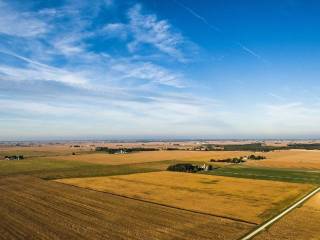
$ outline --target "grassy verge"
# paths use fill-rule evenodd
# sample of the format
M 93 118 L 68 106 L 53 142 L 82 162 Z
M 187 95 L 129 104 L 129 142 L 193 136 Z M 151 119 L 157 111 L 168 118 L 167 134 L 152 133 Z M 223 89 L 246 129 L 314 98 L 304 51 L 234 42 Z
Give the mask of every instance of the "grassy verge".
M 299 195 L 290 197 L 286 199 L 285 199 L 278 203 L 270 206 L 270 209 L 268 209 L 264 212 L 259 215 L 259 217 L 263 219 L 268 220 L 275 216 L 289 207 L 306 195 L 310 192 L 314 190 L 314 188 L 312 188 L 308 190 L 310 191 L 304 192 L 300 192 Z
M 320 172 L 312 171 L 308 171 L 286 170 L 282 169 L 260 168 L 253 168 L 238 166 L 233 166 L 231 167 L 226 167 L 217 169 L 213 171 L 203 173 L 205 174 L 234 177 L 245 178 L 256 179 L 267 180 L 282 181 L 286 182 L 303 183 L 320 184 Z

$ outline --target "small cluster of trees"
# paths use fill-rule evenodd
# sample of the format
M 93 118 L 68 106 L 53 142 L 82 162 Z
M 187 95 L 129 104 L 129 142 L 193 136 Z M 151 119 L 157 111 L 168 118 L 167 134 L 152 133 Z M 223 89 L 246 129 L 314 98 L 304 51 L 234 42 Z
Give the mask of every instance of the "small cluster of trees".
M 210 162 L 220 162 L 231 163 L 235 163 L 237 164 L 245 162 L 246 161 L 242 159 L 244 158 L 242 157 L 238 158 L 230 158 L 217 160 L 213 159 L 210 160 Z
M 201 166 L 195 165 L 188 163 L 179 163 L 181 164 L 170 165 L 167 169 L 168 171 L 185 172 L 190 172 L 192 173 L 200 171 L 210 171 L 214 169 L 212 165 L 207 165 Z
M 259 156 L 253 155 L 248 156 L 248 159 L 251 160 L 261 160 L 266 159 L 266 157 L 264 156 L 257 155 Z
M 262 152 L 269 152 L 271 151 L 284 149 L 284 147 L 270 146 L 263 145 L 262 143 L 250 143 L 252 144 L 248 144 L 230 145 L 223 145 L 223 149 L 226 151 L 245 151 Z
M 300 149 L 313 150 L 320 150 L 320 143 L 297 143 L 289 144 L 286 146 L 274 146 L 266 145 L 262 143 L 251 143 L 247 144 L 231 144 L 221 145 L 205 144 L 201 146 L 194 150 L 215 151 L 242 151 L 263 152 L 268 152 L 278 150 Z
M 69 147 L 74 148 L 80 148 L 82 146 L 78 145 L 72 145 Z
M 267 158 L 264 156 L 262 156 L 258 155 L 258 156 L 251 154 L 253 155 L 247 156 L 249 157 L 244 157 L 242 156 L 238 158 L 230 158 L 217 160 L 213 159 L 210 160 L 210 162 L 217 162 L 234 163 L 238 164 L 241 163 L 246 162 L 246 160 L 262 160 Z
M 101 151 L 106 152 L 110 154 L 123 153 L 129 153 L 143 151 L 157 151 L 160 149 L 154 148 L 143 148 L 139 147 L 133 148 L 116 148 L 100 147 L 96 147 L 95 151 Z
M 299 149 L 314 150 L 320 150 L 320 143 L 313 143 L 309 144 L 297 143 L 295 144 L 288 144 L 287 148 L 288 147 L 290 149 Z
M 167 147 L 169 148 L 164 149 L 170 151 L 181 150 L 181 149 L 174 147 Z
M 14 155 L 10 156 L 5 156 L 4 158 L 7 160 L 20 160 L 24 159 L 24 156 L 22 155 Z
M 180 164 L 170 165 L 167 169 L 168 171 L 185 172 L 196 172 L 196 169 L 194 165 L 186 163 L 187 164 Z
M 261 143 L 252 143 L 248 144 L 230 144 L 222 145 L 208 144 L 204 144 L 193 149 L 195 150 L 208 151 L 243 151 L 262 152 L 267 152 L 276 150 L 280 150 L 287 149 L 287 147 L 277 146 L 268 146 L 264 145 Z

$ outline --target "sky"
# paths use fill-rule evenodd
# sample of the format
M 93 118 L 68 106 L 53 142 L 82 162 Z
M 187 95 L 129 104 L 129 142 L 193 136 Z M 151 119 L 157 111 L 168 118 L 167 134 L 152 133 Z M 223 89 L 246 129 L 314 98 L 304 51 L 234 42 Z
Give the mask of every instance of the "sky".
M 320 30 L 320 1 L 286 0 L 277 1 L 225 0 L 140 0 L 53 0 L 0 0 L 0 140 L 98 139 L 169 138 L 208 138 L 212 139 L 245 138 L 320 138 Z

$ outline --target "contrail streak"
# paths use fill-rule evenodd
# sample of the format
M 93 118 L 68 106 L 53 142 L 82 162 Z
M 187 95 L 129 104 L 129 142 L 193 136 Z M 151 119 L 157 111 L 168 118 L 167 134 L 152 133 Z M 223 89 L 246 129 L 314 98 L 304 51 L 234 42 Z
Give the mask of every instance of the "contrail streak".
M 198 19 L 208 27 L 212 30 L 216 31 L 221 33 L 221 30 L 217 27 L 213 25 L 210 24 L 205 18 L 194 11 L 194 10 L 183 4 L 179 1 L 177 0 L 173 0 L 175 3 L 187 11 L 194 17 Z M 232 41 L 237 45 L 244 51 L 254 57 L 266 63 L 268 62 L 261 56 L 246 46 L 239 42 L 235 41 Z
M 263 60 L 263 58 L 252 50 L 245 46 L 239 42 L 237 42 L 237 45 L 241 47 L 241 49 L 242 49 L 251 55 L 259 59 Z
M 211 29 L 215 31 L 220 32 L 220 29 L 219 28 L 215 26 L 210 24 L 205 18 L 198 14 L 192 9 L 188 7 L 180 2 L 176 0 L 173 1 L 176 3 L 186 10 L 195 17 L 199 19 L 201 21 Z

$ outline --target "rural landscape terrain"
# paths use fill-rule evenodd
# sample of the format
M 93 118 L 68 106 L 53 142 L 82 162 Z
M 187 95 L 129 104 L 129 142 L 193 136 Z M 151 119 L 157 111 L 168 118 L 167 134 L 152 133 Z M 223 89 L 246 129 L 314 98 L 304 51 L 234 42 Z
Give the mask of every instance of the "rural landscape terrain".
M 263 1 L 241 0 L 0 0 L 0 240 L 320 240 L 320 0 L 273 0 Z
M 0 186 L 1 190 L 0 203 L 0 239 L 183 239 L 243 239 L 258 228 L 259 232 L 247 239 L 319 239 L 320 210 L 319 193 L 313 194 L 265 229 L 259 230 L 259 228 L 320 187 L 320 144 L 316 142 L 252 142 L 192 141 L 170 142 L 104 142 L 71 142 L 43 143 L 23 142 L 15 143 L 3 142 L 0 146 Z

